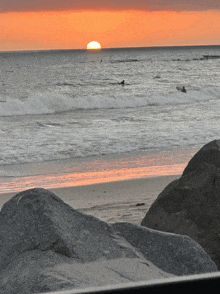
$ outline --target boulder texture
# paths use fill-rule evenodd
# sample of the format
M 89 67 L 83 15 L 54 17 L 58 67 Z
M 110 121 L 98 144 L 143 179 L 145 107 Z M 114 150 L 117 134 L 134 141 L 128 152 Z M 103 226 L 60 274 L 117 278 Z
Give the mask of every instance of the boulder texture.
M 92 216 L 81 213 L 66 204 L 58 197 L 49 191 L 36 188 L 19 193 L 3 205 L 0 215 L 0 293 L 8 294 L 17 293 L 39 293 L 69 289 L 139 281 L 169 277 L 179 275 L 217 271 L 215 264 L 200 246 L 194 241 L 189 238 L 155 231 L 131 224 L 118 224 L 110 225 Z
M 197 152 L 188 164 L 180 178 L 170 183 L 159 195 L 150 208 L 145 217 L 142 221 L 140 225 L 156 230 L 189 236 L 202 246 L 220 270 L 220 141 L 215 140 L 207 144 Z
M 147 260 L 151 262 L 159 268 L 166 272 L 181 276 L 182 275 L 196 274 L 203 273 L 212 272 L 214 268 L 210 258 L 198 243 L 194 242 L 190 237 L 170 233 L 166 233 L 154 230 L 129 223 L 116 223 L 111 226 L 124 237 L 130 244 L 141 252 Z M 204 269 L 204 262 L 207 265 Z M 215 271 L 218 269 L 215 266 Z M 208 264 L 210 265 L 208 270 Z
M 183 176 L 191 173 L 192 172 L 197 170 L 201 164 L 201 163 L 205 163 L 204 162 L 215 166 L 219 168 L 220 168 L 220 140 L 214 140 L 203 146 L 193 157 L 189 162 L 187 166 L 183 172 Z

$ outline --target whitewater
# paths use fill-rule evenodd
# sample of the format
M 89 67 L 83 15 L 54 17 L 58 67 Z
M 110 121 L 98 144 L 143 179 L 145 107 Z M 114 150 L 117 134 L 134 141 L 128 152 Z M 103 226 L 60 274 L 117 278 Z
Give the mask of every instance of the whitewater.
M 196 150 L 209 141 L 219 138 L 220 109 L 220 46 L 197 46 L 191 47 L 132 48 L 110 49 L 103 49 L 99 51 L 72 50 L 37 51 L 15 52 L 0 52 L 0 148 L 1 152 L 0 161 L 0 177 L 11 176 L 13 167 L 31 163 L 42 164 L 46 162 L 59 161 L 77 162 L 78 159 L 116 155 L 163 153 L 180 150 Z M 179 92 L 175 87 L 186 86 L 187 93 Z M 205 56 L 209 55 L 217 57 L 212 59 Z M 124 85 L 119 84 L 122 80 L 126 81 Z M 69 169 L 65 165 L 63 172 Z

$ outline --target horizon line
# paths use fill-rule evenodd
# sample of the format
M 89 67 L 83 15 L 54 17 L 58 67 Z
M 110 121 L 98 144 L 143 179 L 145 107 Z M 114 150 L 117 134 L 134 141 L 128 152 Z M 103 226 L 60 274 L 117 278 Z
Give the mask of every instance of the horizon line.
M 220 44 L 216 45 L 210 45 L 205 44 L 201 45 L 196 45 L 168 45 L 152 46 L 148 46 L 134 47 L 136 46 L 128 47 L 109 47 L 98 49 L 95 50 L 98 52 L 105 50 L 111 50 L 130 49 L 136 49 L 155 48 L 170 48 L 189 47 L 209 47 L 220 46 Z M 0 54 L 3 53 L 36 53 L 40 52 L 57 51 L 91 51 L 86 48 L 82 48 L 78 49 L 70 48 L 69 49 L 65 48 L 62 48 L 58 49 L 36 49 L 24 50 L 20 49 L 16 50 L 12 50 L 2 51 L 0 49 Z

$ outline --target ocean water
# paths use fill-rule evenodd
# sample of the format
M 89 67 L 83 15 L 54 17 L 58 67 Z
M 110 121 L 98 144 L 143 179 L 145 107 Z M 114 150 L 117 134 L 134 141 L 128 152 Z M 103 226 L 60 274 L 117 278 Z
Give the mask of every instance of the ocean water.
M 133 154 L 146 155 L 142 162 L 148 163 L 147 159 L 151 158 L 150 154 L 166 154 L 170 152 L 185 152 L 189 155 L 187 159 L 199 148 L 210 141 L 220 137 L 220 58 L 207 58 L 203 55 L 220 57 L 220 46 L 200 46 L 198 47 L 179 47 L 104 49 L 98 51 L 76 50 L 13 52 L 0 52 L 0 179 L 3 183 L 9 178 L 42 175 L 46 173 L 65 173 L 77 171 L 81 172 L 82 163 L 90 162 L 87 166 L 91 171 L 100 169 L 100 166 L 92 166 L 91 160 L 114 156 L 128 157 Z M 176 90 L 177 86 L 186 86 L 187 94 Z M 181 161 L 178 157 L 173 163 L 186 163 L 186 157 Z M 6 190 L 10 192 L 10 181 Z M 161 165 L 155 162 L 150 165 Z M 169 164 L 170 158 L 164 163 Z M 119 84 L 124 79 L 124 85 Z

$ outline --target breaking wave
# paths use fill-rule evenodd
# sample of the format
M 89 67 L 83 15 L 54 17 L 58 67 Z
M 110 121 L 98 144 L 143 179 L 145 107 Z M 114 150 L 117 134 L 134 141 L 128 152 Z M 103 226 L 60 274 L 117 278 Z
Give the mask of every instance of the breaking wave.
M 115 108 L 133 108 L 145 106 L 152 106 L 184 104 L 190 104 L 198 102 L 220 99 L 220 87 L 209 87 L 204 89 L 188 91 L 187 93 L 176 92 L 170 93 L 165 93 L 159 92 L 141 97 L 132 95 L 115 97 L 111 96 L 96 96 L 73 98 L 66 96 L 59 95 L 51 93 L 49 94 L 40 94 L 30 97 L 23 101 L 17 99 L 7 98 L 5 101 L 0 95 L 0 116 L 28 115 L 33 114 L 46 114 L 60 112 L 71 111 L 79 109 L 95 109 L 108 108 L 106 109 Z

